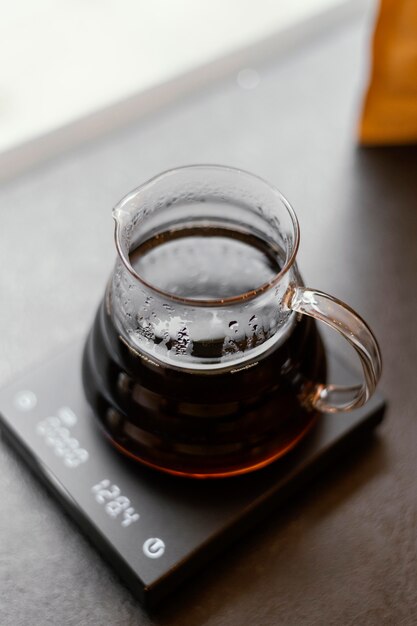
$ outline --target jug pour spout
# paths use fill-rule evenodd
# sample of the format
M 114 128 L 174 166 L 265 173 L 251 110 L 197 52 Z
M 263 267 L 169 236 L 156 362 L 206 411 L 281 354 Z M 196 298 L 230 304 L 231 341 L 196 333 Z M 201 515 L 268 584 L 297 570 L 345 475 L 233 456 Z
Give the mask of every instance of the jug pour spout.
M 115 206 L 112 210 L 112 216 L 116 224 L 119 224 L 123 226 L 126 226 L 128 222 L 132 219 L 132 211 L 126 207 L 119 204 Z
M 129 259 L 129 253 L 130 243 L 128 233 L 128 226 L 132 220 L 130 213 L 130 211 L 125 208 L 117 205 L 112 211 L 112 215 L 114 222 L 114 239 L 118 255 L 126 267 L 129 268 L 130 264 Z

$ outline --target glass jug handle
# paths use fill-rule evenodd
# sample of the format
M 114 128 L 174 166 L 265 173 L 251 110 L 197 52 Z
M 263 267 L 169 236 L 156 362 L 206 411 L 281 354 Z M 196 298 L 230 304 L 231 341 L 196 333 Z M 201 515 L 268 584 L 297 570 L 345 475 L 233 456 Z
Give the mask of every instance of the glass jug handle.
M 317 384 L 312 388 L 308 389 L 305 401 L 311 406 L 322 412 L 333 413 L 353 410 L 365 404 L 373 393 L 381 375 L 382 366 L 380 350 L 377 342 L 372 332 L 364 320 L 346 304 L 323 292 L 302 287 L 293 287 L 288 294 L 287 305 L 291 310 L 308 315 L 323 322 L 343 335 L 356 351 L 359 357 L 363 370 L 364 380 L 362 384 L 347 386 L 343 386 L 331 384 Z

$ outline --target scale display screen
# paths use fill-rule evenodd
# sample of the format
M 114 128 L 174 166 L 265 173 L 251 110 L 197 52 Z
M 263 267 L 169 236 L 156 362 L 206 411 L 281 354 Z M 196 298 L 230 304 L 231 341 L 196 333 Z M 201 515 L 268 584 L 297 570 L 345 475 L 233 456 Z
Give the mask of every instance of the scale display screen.
M 236 540 L 260 518 L 267 515 L 294 491 L 303 489 L 312 478 L 331 463 L 339 460 L 343 448 L 350 448 L 382 420 L 385 402 L 377 393 L 363 409 L 342 415 L 323 415 L 310 435 L 291 453 L 268 467 L 251 474 L 231 478 L 201 481 L 159 474 L 123 457 L 113 449 L 102 434 L 84 397 L 81 382 L 81 357 L 83 342 L 79 341 L 66 351 L 37 368 L 0 392 L 0 426 L 5 437 L 39 478 L 45 483 L 138 598 L 146 605 L 154 605 L 185 578 L 218 554 L 229 543 Z M 331 357 L 329 379 L 335 382 L 356 379 L 343 363 Z

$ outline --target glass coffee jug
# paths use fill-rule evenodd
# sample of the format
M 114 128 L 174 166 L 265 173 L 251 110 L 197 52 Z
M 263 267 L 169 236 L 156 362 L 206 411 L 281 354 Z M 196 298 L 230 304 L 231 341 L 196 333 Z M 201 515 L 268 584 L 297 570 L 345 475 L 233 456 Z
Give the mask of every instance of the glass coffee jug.
M 349 307 L 327 294 L 304 287 L 296 262 L 299 239 L 298 221 L 291 206 L 278 190 L 252 174 L 229 167 L 211 166 L 190 166 L 167 171 L 127 195 L 113 210 L 118 259 L 85 346 L 83 361 L 83 382 L 86 395 L 107 437 L 119 451 L 148 466 L 173 474 L 204 478 L 241 474 L 265 466 L 289 451 L 311 430 L 321 412 L 337 413 L 352 410 L 364 404 L 373 393 L 381 373 L 381 358 L 377 343 L 367 324 Z M 362 384 L 343 387 L 326 381 L 326 354 L 314 320 L 321 320 L 342 334 L 356 350 L 364 373 Z

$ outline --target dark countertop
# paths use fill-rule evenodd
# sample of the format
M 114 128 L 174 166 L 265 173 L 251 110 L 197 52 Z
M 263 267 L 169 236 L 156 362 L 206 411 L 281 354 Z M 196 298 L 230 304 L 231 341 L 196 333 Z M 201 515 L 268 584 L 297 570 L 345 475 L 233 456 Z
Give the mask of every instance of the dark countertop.
M 352 451 L 351 456 L 275 513 L 169 599 L 157 614 L 148 615 L 13 452 L 1 442 L 0 464 L 1 506 L 0 523 L 0 623 L 5 626 L 34 625 L 153 624 L 162 626 L 263 624 L 267 625 L 414 624 L 417 604 L 416 569 L 417 497 L 416 464 L 417 432 L 416 408 L 417 314 L 417 148 L 360 150 L 355 146 L 354 128 L 363 85 L 363 70 L 367 49 L 364 28 L 352 23 L 278 61 L 260 65 L 261 85 L 252 91 L 243 91 L 232 78 L 138 124 L 64 156 L 5 185 L 0 191 L 0 384 L 5 384 L 19 373 L 87 331 L 115 257 L 110 209 L 126 192 L 165 168 L 192 162 L 217 162 L 249 169 L 276 184 L 292 202 L 300 219 L 302 236 L 299 263 L 306 283 L 340 297 L 363 314 L 379 338 L 384 358 L 384 373 L 380 387 L 390 403 L 387 418 L 372 443 Z

